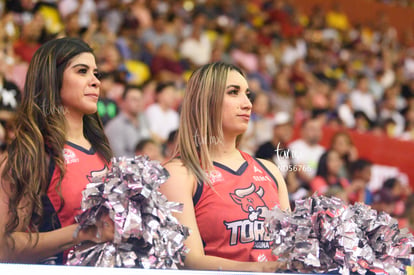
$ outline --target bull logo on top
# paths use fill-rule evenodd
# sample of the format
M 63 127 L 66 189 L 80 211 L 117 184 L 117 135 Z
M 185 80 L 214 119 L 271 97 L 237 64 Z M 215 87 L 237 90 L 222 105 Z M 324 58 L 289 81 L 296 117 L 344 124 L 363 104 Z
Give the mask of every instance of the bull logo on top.
M 266 214 L 269 210 L 262 198 L 264 194 L 264 189 L 261 187 L 257 188 L 254 183 L 252 183 L 248 188 L 240 189 L 235 189 L 234 193 L 230 193 L 230 197 L 232 198 L 233 202 L 239 205 L 242 212 L 244 212 L 246 218 L 232 221 L 225 221 L 224 223 L 226 227 L 230 232 L 231 236 L 230 241 L 230 245 L 236 245 L 240 243 L 247 243 L 254 242 L 254 249 L 268 249 L 270 246 L 270 237 L 264 227 L 264 221 Z

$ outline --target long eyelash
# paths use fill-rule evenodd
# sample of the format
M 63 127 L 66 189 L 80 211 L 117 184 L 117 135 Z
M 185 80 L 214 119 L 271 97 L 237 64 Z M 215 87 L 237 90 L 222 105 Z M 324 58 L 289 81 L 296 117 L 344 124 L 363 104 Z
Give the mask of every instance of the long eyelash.
M 231 89 L 233 90 L 230 90 L 226 93 L 231 94 L 236 94 L 240 91 L 236 89 Z
M 248 91 L 246 94 L 250 101 L 252 101 L 254 99 L 255 95 L 256 94 L 252 91 Z
M 95 72 L 94 74 L 96 78 L 100 80 L 102 76 L 103 75 L 99 72 Z

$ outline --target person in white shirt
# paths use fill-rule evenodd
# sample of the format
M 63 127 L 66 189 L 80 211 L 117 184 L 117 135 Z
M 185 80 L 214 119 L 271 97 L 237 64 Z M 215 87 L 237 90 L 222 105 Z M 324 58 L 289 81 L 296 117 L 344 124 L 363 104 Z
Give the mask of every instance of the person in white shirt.
M 304 121 L 301 127 L 301 138 L 296 140 L 289 144 L 289 147 L 293 162 L 299 178 L 303 186 L 307 186 L 311 180 L 315 177 L 318 163 L 321 155 L 325 152 L 325 148 L 319 144 L 322 137 L 322 126 L 319 120 L 315 119 L 309 119 Z
M 252 110 L 251 117 L 248 124 L 248 127 L 241 140 L 239 146 L 240 149 L 250 154 L 254 154 L 260 145 L 272 139 L 273 135 L 272 128 L 272 119 L 268 116 L 270 113 L 270 101 L 269 97 L 266 93 L 262 92 L 258 92 L 253 96 L 251 97 L 252 105 Z
M 345 125 L 346 127 L 350 128 L 354 128 L 356 123 L 355 120 L 354 112 L 352 104 L 349 97 L 347 97 L 349 96 L 345 97 L 344 101 L 338 108 L 338 115 L 340 119 Z
M 179 117 L 178 112 L 173 109 L 173 107 L 176 101 L 176 88 L 173 82 L 164 82 L 158 84 L 155 91 L 156 95 L 156 103 L 152 104 L 148 106 L 145 112 L 149 122 L 150 130 L 152 138 L 156 141 L 162 144 L 166 141 L 170 133 L 178 128 L 179 122 Z
M 211 60 L 212 50 L 212 44 L 207 34 L 204 30 L 206 23 L 206 15 L 200 12 L 193 15 L 191 34 L 183 40 L 179 48 L 180 54 L 182 58 L 187 59 L 193 65 L 197 66 L 201 66 L 207 63 Z
M 298 59 L 304 59 L 307 53 L 307 48 L 306 43 L 303 39 L 299 38 L 291 38 L 291 39 L 283 41 L 282 42 L 282 54 L 281 61 L 283 65 L 287 65 L 290 66 L 294 64 Z
M 356 88 L 351 93 L 350 98 L 352 106 L 355 111 L 363 111 L 368 117 L 372 121 L 377 121 L 377 116 L 375 99 L 373 95 L 369 90 L 368 82 L 368 78 L 365 76 L 360 76 L 358 80 Z
M 96 4 L 94 0 L 81 0 L 83 1 L 75 0 L 61 0 L 57 2 L 60 15 L 64 18 L 68 16 L 73 13 L 78 13 L 78 22 L 81 28 L 87 28 L 91 23 L 93 17 L 96 16 L 96 12 L 97 8 Z
M 397 106 L 398 97 L 396 93 L 392 89 L 388 89 L 384 95 L 383 100 L 379 114 L 380 121 L 384 122 L 390 119 L 395 122 L 395 127 L 393 127 L 392 132 L 388 133 L 393 137 L 397 137 L 401 135 L 404 131 L 405 123 L 405 119 L 403 115 L 398 111 Z

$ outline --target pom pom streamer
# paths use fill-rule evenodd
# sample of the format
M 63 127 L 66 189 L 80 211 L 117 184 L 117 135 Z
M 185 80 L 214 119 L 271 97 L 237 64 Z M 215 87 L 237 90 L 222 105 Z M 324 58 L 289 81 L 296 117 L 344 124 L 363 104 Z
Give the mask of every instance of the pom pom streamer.
M 112 166 L 105 176 L 94 177 L 83 192 L 82 207 L 83 213 L 77 216 L 76 220 L 79 224 L 76 234 L 81 230 L 97 224 L 102 214 L 108 214 L 114 223 L 114 241 L 98 244 L 80 244 L 69 252 L 67 265 L 111 267 L 167 268 L 175 268 L 183 263 L 187 250 L 182 242 L 189 236 L 188 228 L 181 226 L 171 212 L 182 212 L 182 204 L 168 201 L 158 190 L 160 185 L 165 182 L 169 175 L 167 171 L 156 161 L 150 161 L 147 157 L 137 156 L 133 158 L 120 157 L 112 159 Z
M 273 253 L 286 261 L 291 271 L 305 273 L 322 273 L 331 272 L 343 274 L 390 274 L 394 275 L 405 274 L 405 267 L 413 263 L 412 249 L 414 242 L 413 234 L 409 233 L 407 228 L 399 229 L 397 221 L 385 212 L 378 212 L 365 204 L 357 203 L 353 205 L 347 205 L 339 199 L 334 197 L 330 198 L 314 195 L 306 199 L 296 201 L 294 211 L 290 213 L 283 211 L 277 206 L 269 212 L 265 221 L 265 225 L 273 241 Z

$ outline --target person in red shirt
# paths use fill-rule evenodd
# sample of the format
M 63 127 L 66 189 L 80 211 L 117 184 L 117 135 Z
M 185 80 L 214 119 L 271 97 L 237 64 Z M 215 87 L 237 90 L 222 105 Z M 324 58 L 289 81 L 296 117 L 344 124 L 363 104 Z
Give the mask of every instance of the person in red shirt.
M 25 23 L 22 27 L 21 37 L 13 43 L 13 50 L 16 56 L 20 58 L 21 61 L 28 63 L 30 63 L 33 56 L 41 44 L 39 42 L 40 37 L 42 29 L 42 24 L 39 18 L 36 18 L 31 21 L 27 23 Z
M 185 268 L 216 270 L 262 271 L 273 272 L 285 269 L 285 264 L 277 260 L 277 256 L 272 254 L 271 241 L 264 227 L 264 220 L 269 210 L 276 206 L 284 210 L 290 211 L 288 194 L 285 182 L 276 165 L 269 161 L 256 159 L 237 148 L 240 136 L 246 131 L 251 113 L 252 105 L 249 97 L 251 92 L 246 79 L 239 68 L 222 62 L 217 62 L 202 66 L 193 73 L 188 82 L 182 105 L 175 158 L 165 164 L 165 168 L 170 172 L 170 178 L 159 188 L 169 200 L 183 203 L 184 207 L 183 212 L 176 215 L 180 223 L 189 228 L 191 233 L 184 243 L 190 249 L 184 263 Z
M 47 42 L 36 51 L 29 66 L 22 100 L 15 124 L 15 138 L 8 147 L 7 153 L 1 161 L 0 196 L 0 256 L 0 262 L 11 262 L 34 263 L 44 262 L 53 263 L 64 263 L 62 252 L 84 241 L 101 242 L 112 240 L 114 231 L 110 218 L 106 216 L 95 226 L 80 231 L 78 235 L 74 234 L 78 226 L 73 219 L 79 210 L 82 197 L 81 191 L 86 187 L 92 177 L 105 172 L 112 156 L 108 141 L 105 137 L 102 124 L 97 113 L 97 103 L 99 96 L 100 83 L 95 58 L 91 48 L 81 40 L 72 38 L 62 38 Z

